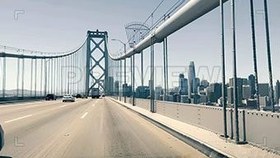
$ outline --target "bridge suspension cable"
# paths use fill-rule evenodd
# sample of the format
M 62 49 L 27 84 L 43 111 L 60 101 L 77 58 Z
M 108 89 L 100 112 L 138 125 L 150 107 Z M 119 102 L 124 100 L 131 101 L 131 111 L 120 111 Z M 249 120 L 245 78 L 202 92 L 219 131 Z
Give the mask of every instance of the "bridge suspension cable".
M 201 0 L 192 0 L 190 1 L 189 1 L 183 6 L 180 9 L 176 10 L 176 12 L 166 19 L 152 30 L 151 30 L 147 36 L 132 48 L 128 50 L 124 55 L 124 53 L 117 55 L 110 55 L 110 57 L 114 60 L 122 60 L 126 58 L 128 58 L 135 54 L 139 53 L 143 50 L 156 43 L 158 43 L 162 42 L 165 38 L 184 27 L 212 10 L 219 6 L 219 0 L 213 0 L 209 1 Z M 228 0 L 224 0 L 225 3 Z
M 0 101 L 19 99 L 34 98 L 46 96 L 49 92 L 50 93 L 61 96 L 67 93 L 76 94 L 84 94 L 85 89 L 80 87 L 84 87 L 85 83 L 83 77 L 81 77 L 85 66 L 86 55 L 85 51 L 86 43 L 86 39 L 79 47 L 73 50 L 64 52 L 46 52 L 23 49 L 12 47 L 0 45 L 0 73 L 2 77 L 3 75 L 0 85 L 1 88 L 0 93 Z M 13 69 L 17 71 L 9 71 Z M 13 79 L 16 82 L 12 82 Z

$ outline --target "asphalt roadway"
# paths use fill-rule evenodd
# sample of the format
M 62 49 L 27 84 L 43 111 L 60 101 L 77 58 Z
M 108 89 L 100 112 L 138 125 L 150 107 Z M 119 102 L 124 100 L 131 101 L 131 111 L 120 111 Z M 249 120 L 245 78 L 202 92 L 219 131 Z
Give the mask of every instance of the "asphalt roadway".
M 10 104 L 0 106 L 0 120 L 5 132 L 5 145 L 0 153 L 0 157 L 27 158 L 42 158 L 46 157 L 51 158 L 112 158 L 131 158 L 154 157 L 185 158 L 192 157 L 197 158 L 206 156 L 190 146 L 182 142 L 138 115 L 107 98 L 100 99 L 78 99 L 73 103 L 64 103 L 60 100 L 54 101 L 39 101 L 27 103 Z

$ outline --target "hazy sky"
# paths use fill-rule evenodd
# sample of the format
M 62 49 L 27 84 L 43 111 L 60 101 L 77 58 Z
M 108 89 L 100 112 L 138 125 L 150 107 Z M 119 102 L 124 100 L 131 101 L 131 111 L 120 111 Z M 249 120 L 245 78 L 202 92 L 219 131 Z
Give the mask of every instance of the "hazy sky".
M 126 41 L 126 37 L 124 26 L 128 23 L 136 21 L 143 22 L 155 7 L 162 0 L 142 0 L 140 1 L 132 0 L 40 0 L 0 0 L 0 45 L 5 45 L 17 47 L 52 52 L 71 50 L 79 46 L 85 39 L 87 30 L 103 30 L 109 32 L 109 38 L 116 38 Z M 185 72 L 190 61 L 195 61 L 196 69 L 199 77 L 207 79 L 212 82 L 221 80 L 219 73 L 221 57 L 220 48 L 219 8 L 206 15 L 172 35 L 168 38 L 168 42 L 170 73 L 170 82 L 177 81 L 178 73 Z M 237 4 L 237 45 L 238 67 L 238 75 L 242 77 L 247 77 L 253 70 L 250 23 L 249 0 L 236 0 Z M 271 44 L 274 82 L 280 78 L 279 48 L 280 44 L 280 0 L 268 0 L 269 4 L 269 11 L 271 35 Z M 257 43 L 259 74 L 260 82 L 268 82 L 267 63 L 264 23 L 263 6 L 263 0 L 254 0 L 256 4 L 255 8 L 256 16 Z M 230 7 L 230 2 L 225 3 L 226 19 L 226 45 L 227 67 L 227 77 L 232 77 L 232 57 Z M 162 63 L 162 44 L 156 44 L 156 64 L 160 67 L 156 70 L 160 71 Z M 160 15 L 178 0 L 166 0 L 158 12 L 156 16 Z M 110 42 L 109 47 L 112 54 L 120 48 L 120 44 L 116 42 Z M 149 48 L 145 51 L 145 64 L 149 66 Z M 160 84 L 161 78 L 157 74 L 157 80 Z M 14 67 L 11 66 L 8 69 L 15 72 Z M 139 57 L 137 57 L 137 64 L 139 64 Z M 148 75 L 145 80 L 148 81 Z M 206 72 L 209 71 L 210 75 Z

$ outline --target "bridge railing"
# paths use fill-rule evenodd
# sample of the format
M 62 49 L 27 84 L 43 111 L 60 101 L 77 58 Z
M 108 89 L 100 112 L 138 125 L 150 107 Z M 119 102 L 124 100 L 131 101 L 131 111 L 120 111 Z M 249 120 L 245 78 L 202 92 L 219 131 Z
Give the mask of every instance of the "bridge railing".
M 266 148 L 280 153 L 280 139 L 279 135 L 280 131 L 280 114 L 262 111 L 250 110 L 239 110 L 239 129 L 240 139 L 248 142 L 262 148 Z M 179 121 L 199 127 L 213 132 L 222 136 L 223 132 L 223 114 L 222 107 L 217 107 L 191 104 L 170 102 L 164 101 L 155 101 L 156 109 L 156 113 L 160 114 Z M 228 108 L 227 111 L 227 126 L 229 137 L 234 138 L 234 114 L 232 109 Z M 135 98 L 135 105 L 146 110 L 150 110 L 150 99 L 145 99 Z M 132 99 L 127 97 L 127 103 L 132 103 Z

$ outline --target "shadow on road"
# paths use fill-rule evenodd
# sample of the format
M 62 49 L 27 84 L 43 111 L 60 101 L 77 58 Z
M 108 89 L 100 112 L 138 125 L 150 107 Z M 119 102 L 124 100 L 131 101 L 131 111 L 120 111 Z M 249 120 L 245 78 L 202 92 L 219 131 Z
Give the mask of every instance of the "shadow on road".
M 7 156 L 0 156 L 0 158 L 11 158 L 13 157 Z

